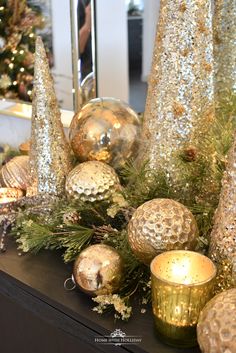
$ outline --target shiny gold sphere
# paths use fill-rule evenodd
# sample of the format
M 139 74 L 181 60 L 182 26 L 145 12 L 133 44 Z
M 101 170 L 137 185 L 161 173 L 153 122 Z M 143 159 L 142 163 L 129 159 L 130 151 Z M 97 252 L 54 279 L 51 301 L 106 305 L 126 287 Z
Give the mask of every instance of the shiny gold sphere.
M 67 177 L 66 182 L 66 192 L 68 196 L 83 201 L 87 201 L 91 202 L 98 201 L 109 200 L 113 193 L 114 193 L 120 189 L 120 184 L 119 179 L 114 169 L 110 166 L 104 163 L 96 161 L 90 161 L 79 164 L 71 171 Z
M 115 168 L 119 167 L 125 163 L 130 157 L 134 157 L 137 152 L 140 128 L 140 123 L 137 114 L 125 103 L 117 99 L 111 98 L 98 98 L 92 100 L 81 109 L 79 113 L 75 115 L 71 123 L 69 136 L 72 148 L 75 154 L 81 162 L 91 160 L 102 161 L 111 165 Z
M 236 353 L 236 288 L 221 293 L 219 294 L 209 301 L 202 311 L 200 315 L 197 327 L 197 334 L 198 342 L 203 353 Z
M 3 181 L 5 186 L 9 187 L 18 188 L 24 190 L 28 189 L 26 188 L 31 185 L 31 181 L 29 163 L 29 157 L 27 156 L 16 156 L 4 165 L 1 170 L 2 179 Z
M 185 206 L 171 199 L 153 199 L 138 207 L 131 219 L 128 226 L 128 237 L 129 243 L 136 257 L 142 262 L 148 265 L 155 256 L 162 252 L 170 250 L 193 250 L 195 247 L 198 234 L 197 224 L 193 215 Z
M 81 288 L 81 290 L 91 295 L 102 295 L 109 294 L 113 293 L 119 289 L 121 283 L 123 270 L 123 264 L 122 259 L 118 252 L 113 248 L 109 246 L 102 244 L 96 244 L 89 247 L 82 251 L 76 260 L 74 264 L 73 275 L 75 283 Z

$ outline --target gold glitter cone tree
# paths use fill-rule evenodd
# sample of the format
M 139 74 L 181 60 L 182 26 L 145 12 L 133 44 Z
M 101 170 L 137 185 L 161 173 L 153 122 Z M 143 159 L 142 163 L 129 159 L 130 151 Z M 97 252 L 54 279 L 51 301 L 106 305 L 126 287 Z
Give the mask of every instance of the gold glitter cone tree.
M 204 137 L 209 125 L 214 119 L 213 84 L 213 44 L 212 27 L 211 4 L 210 0 L 201 1 L 197 0 L 186 1 L 170 0 L 161 0 L 160 17 L 156 36 L 151 73 L 149 79 L 148 91 L 144 117 L 144 125 L 138 162 L 148 160 L 151 168 L 159 171 L 162 170 L 170 181 L 170 185 L 174 186 L 181 182 L 182 172 L 178 157 L 185 150 L 195 151 L 199 143 Z
M 30 162 L 33 175 L 38 181 L 38 193 L 48 193 L 54 195 L 58 195 L 64 193 L 65 183 L 65 178 L 71 168 L 69 146 L 66 140 L 60 117 L 60 112 L 56 97 L 52 78 L 50 73 L 48 61 L 42 40 L 39 36 L 36 41 L 34 75 L 34 84 L 32 108 L 31 146 Z
M 228 159 L 227 166 L 222 182 L 222 187 L 219 204 L 217 210 L 215 214 L 214 222 L 214 226 L 211 234 L 209 254 L 212 259 L 217 262 L 220 263 L 225 260 L 229 260 L 235 270 L 236 268 L 236 131 L 234 137 L 234 142 L 228 155 Z
M 236 94 L 236 0 L 215 0 L 214 28 L 214 46 L 215 68 L 215 85 L 216 97 L 218 101 L 225 97 L 226 93 L 230 94 L 232 93 Z

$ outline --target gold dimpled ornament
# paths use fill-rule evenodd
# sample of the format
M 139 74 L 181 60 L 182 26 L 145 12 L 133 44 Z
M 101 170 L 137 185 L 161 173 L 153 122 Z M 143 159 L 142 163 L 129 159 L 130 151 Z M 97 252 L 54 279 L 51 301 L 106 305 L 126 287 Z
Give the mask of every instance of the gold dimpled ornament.
M 72 148 L 75 154 L 81 162 L 91 160 L 102 161 L 111 165 L 116 168 L 124 164 L 129 158 L 134 156 L 137 151 L 140 127 L 139 119 L 136 113 L 125 103 L 117 99 L 111 98 L 97 98 L 92 100 L 81 109 L 74 117 L 71 124 L 69 136 Z
M 221 293 L 216 296 L 210 301 L 206 305 L 200 315 L 198 324 L 197 328 L 197 332 L 198 342 L 203 353 L 232 353 L 236 352 L 236 288 Z
M 143 263 L 148 264 L 158 254 L 170 250 L 192 250 L 195 248 L 198 234 L 198 229 L 196 221 L 191 212 L 183 205 L 171 199 L 153 199 L 153 200 L 146 202 L 135 211 L 128 225 L 128 239 L 132 250 L 137 258 Z
M 110 166 L 102 162 L 96 161 L 89 161 L 80 164 L 73 169 L 69 174 L 66 181 L 66 192 L 68 196 L 83 201 L 88 201 L 90 202 L 106 200 L 110 198 L 113 193 L 120 189 L 120 184 L 119 179 L 114 169 Z
M 27 156 L 16 156 L 3 166 L 1 170 L 1 174 L 4 185 L 8 187 L 17 188 L 24 190 L 26 190 L 28 186 L 30 186 L 31 182 L 30 173 L 29 161 L 29 157 Z
M 117 289 L 118 290 L 121 283 L 123 270 L 123 264 L 122 259 L 118 252 L 113 248 L 109 246 L 102 244 L 97 244 L 88 247 L 87 249 L 83 250 L 76 260 L 74 264 L 73 274 L 73 278 L 75 282 L 81 289 L 83 291 L 91 295 L 102 295 L 114 293 Z

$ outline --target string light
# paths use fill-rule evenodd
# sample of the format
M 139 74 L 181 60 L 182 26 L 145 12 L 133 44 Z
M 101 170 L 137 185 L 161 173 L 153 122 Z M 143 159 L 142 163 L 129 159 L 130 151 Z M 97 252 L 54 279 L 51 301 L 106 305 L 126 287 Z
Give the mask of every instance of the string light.
M 16 49 L 12 51 L 13 54 L 17 54 L 18 51 Z
M 17 81 L 13 81 L 13 85 L 16 86 L 17 85 Z
M 34 33 L 30 33 L 29 36 L 31 38 L 35 37 L 34 36 Z
M 10 63 L 9 66 L 10 69 L 13 69 L 14 65 L 13 63 Z
M 72 92 L 73 93 L 75 93 L 75 89 L 73 87 Z
M 1 6 L 0 9 L 0 11 L 3 11 L 4 10 L 4 6 Z
M 20 70 L 22 72 L 26 71 L 25 70 L 24 67 L 21 67 Z
M 27 93 L 29 96 L 33 93 L 32 92 L 31 90 L 28 90 Z
M 19 52 L 21 55 L 24 54 L 24 50 L 22 48 Z

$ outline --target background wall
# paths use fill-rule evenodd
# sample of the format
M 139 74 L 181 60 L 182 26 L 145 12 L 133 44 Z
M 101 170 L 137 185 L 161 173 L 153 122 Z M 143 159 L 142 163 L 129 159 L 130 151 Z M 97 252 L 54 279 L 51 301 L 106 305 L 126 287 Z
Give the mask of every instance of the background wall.
M 98 96 L 109 96 L 121 99 L 125 101 L 129 101 L 129 89 L 128 66 L 128 43 L 127 20 L 126 7 L 125 0 L 114 0 L 110 1 L 106 0 L 96 0 L 96 7 L 97 41 L 97 66 L 98 88 Z
M 63 102 L 62 106 L 64 110 L 65 109 L 73 110 L 72 81 L 72 68 L 71 45 L 70 15 L 70 0 L 52 0 L 52 22 L 53 40 L 54 62 L 54 66 L 52 70 L 55 82 L 55 86 L 58 100 Z

